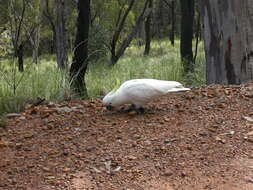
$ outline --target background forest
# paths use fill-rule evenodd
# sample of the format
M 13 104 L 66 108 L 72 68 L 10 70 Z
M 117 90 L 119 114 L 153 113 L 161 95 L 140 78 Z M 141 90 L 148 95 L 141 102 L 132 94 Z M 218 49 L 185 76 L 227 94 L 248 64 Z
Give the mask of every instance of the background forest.
M 109 189 L 130 190 L 156 190 L 160 189 L 173 190 L 232 190 L 253 189 L 253 101 L 253 46 L 253 0 L 0 0 L 0 190 L 7 190 L 73 190 L 82 189 L 105 190 Z M 149 78 L 179 81 L 192 90 L 182 93 L 170 93 L 150 102 L 142 108 L 142 99 L 153 96 L 151 92 L 141 94 L 141 100 L 127 94 L 124 99 L 124 91 L 112 96 L 129 101 L 129 97 L 139 100 L 129 109 L 124 105 L 112 110 L 110 103 L 119 103 L 124 101 L 101 101 L 102 97 L 122 82 L 133 78 Z
M 0 98 L 0 113 L 16 112 L 22 110 L 25 106 L 35 104 L 41 100 L 55 101 L 55 102 L 67 100 L 76 97 L 84 97 L 95 98 L 103 95 L 115 86 L 117 80 L 123 81 L 135 78 L 151 78 L 180 81 L 189 85 L 201 85 L 205 83 L 205 72 L 203 43 L 199 43 L 201 36 L 200 18 L 197 3 L 193 1 L 183 1 L 171 0 L 109 0 L 101 1 L 49 0 L 1 0 L 0 13 Z

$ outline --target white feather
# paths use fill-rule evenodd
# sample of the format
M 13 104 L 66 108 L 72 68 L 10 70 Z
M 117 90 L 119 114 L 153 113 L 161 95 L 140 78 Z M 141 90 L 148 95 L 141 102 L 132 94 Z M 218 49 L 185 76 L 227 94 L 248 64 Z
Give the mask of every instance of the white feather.
M 129 80 L 123 83 L 115 92 L 111 92 L 106 95 L 103 99 L 103 104 L 105 105 L 118 106 L 125 104 L 134 104 L 137 108 L 156 98 L 171 92 L 187 91 L 191 89 L 187 88 L 184 88 L 182 84 L 178 82 L 174 81 L 169 81 L 150 79 L 132 79 L 134 80 Z

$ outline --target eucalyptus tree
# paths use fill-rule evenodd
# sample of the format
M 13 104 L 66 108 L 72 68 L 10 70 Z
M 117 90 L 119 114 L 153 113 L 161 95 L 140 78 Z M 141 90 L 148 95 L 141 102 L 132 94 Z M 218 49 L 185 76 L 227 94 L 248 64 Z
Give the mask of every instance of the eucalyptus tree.
M 66 27 L 66 16 L 67 18 L 66 11 L 66 2 L 65 4 L 64 0 L 55 0 L 56 18 L 55 24 L 56 40 L 56 50 L 57 64 L 59 68 L 64 69 L 67 67 L 67 59 L 68 55 L 67 50 L 67 39 L 66 34 L 67 36 Z
M 11 39 L 13 47 L 13 57 L 17 57 L 18 59 L 18 67 L 20 72 L 23 72 L 23 51 L 24 35 L 23 31 L 24 31 L 23 25 L 24 23 L 25 15 L 27 7 L 27 4 L 25 0 L 17 0 L 19 1 L 10 0 L 8 3 L 8 8 L 9 12 L 8 17 L 8 25 L 7 27 L 10 32 L 11 36 Z
M 191 72 L 193 72 L 194 67 L 193 63 L 192 39 L 193 41 L 193 28 L 194 14 L 195 0 L 180 0 L 181 10 L 181 27 L 180 46 L 180 52 L 182 61 L 184 64 L 184 69 L 186 73 Z
M 74 91 L 80 96 L 84 97 L 88 97 L 87 89 L 86 87 L 85 80 L 85 76 L 88 64 L 88 42 L 90 23 L 90 0 L 78 0 L 77 5 L 77 9 L 78 15 L 77 13 L 76 28 L 76 34 L 74 52 L 73 60 L 71 65 L 70 72 L 70 79 L 71 85 Z
M 144 55 L 149 55 L 151 42 L 151 24 L 152 14 L 149 14 L 146 19 L 145 24 L 145 44 Z M 152 10 L 153 6 L 153 0 L 149 0 L 148 3 L 148 8 Z
M 67 48 L 67 40 L 66 21 L 67 17 L 66 12 L 66 5 L 67 1 L 61 0 L 53 0 L 55 1 L 49 0 L 45 0 L 43 4 L 43 13 L 44 17 L 48 20 L 49 24 L 50 24 L 53 35 L 53 41 L 56 51 L 57 64 L 59 68 L 64 69 L 67 67 L 67 55 L 68 57 Z
M 200 0 L 201 8 L 201 15 L 204 26 L 204 36 L 206 59 L 206 63 L 207 83 L 238 84 L 253 79 L 253 4 L 253 0 L 247 0 L 241 1 L 235 0 Z
M 149 15 L 151 13 L 151 9 L 148 9 L 148 5 L 150 0 L 146 0 L 143 5 L 140 13 L 139 14 L 133 27 L 131 27 L 129 32 L 124 35 L 127 37 L 122 38 L 122 42 L 120 44 L 120 36 L 122 33 L 127 17 L 129 14 L 134 5 L 135 1 L 136 0 L 131 0 L 126 9 L 125 10 L 125 6 L 121 6 L 117 19 L 116 24 L 116 28 L 114 31 L 110 45 L 111 57 L 110 65 L 114 65 L 124 53 L 126 49 L 130 44 L 132 40 L 136 35 L 138 31 L 138 29 L 141 24 Z
M 26 0 L 27 4 L 27 9 L 25 17 L 25 21 L 23 25 L 24 30 L 26 38 L 30 43 L 31 47 L 32 57 L 32 63 L 33 63 L 37 64 L 37 60 L 39 55 L 40 35 L 41 31 L 40 32 L 41 27 L 42 13 L 42 2 L 45 0 L 35 0 L 37 1 L 30 0 Z
M 171 42 L 172 46 L 174 46 L 175 38 L 176 22 L 176 7 L 177 3 L 176 0 L 162 0 L 164 3 L 169 9 L 169 22 L 171 26 L 170 29 L 169 34 L 169 38 Z

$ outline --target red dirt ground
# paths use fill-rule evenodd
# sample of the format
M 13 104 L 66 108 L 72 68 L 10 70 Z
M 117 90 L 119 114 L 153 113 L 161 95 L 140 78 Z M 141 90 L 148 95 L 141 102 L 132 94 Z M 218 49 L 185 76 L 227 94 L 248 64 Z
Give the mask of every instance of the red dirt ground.
M 226 87 L 216 85 L 193 90 L 189 92 L 178 94 L 169 94 L 147 105 L 146 114 L 125 113 L 121 111 L 110 112 L 104 108 L 99 100 L 90 101 L 72 102 L 64 104 L 47 104 L 31 108 L 20 114 L 10 114 L 6 128 L 0 128 L 0 190 L 7 190 L 108 190 L 253 190 L 253 184 L 253 84 Z

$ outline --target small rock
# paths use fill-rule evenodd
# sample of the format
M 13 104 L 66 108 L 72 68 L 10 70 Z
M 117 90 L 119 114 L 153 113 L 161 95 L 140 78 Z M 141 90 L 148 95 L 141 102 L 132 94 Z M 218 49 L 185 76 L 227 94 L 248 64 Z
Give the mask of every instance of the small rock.
M 181 177 L 186 177 L 187 175 L 188 174 L 184 171 L 181 172 Z
M 172 142 L 171 139 L 165 139 L 164 142 L 166 144 L 170 144 Z
M 0 141 L 0 148 L 7 147 L 9 144 L 9 142 L 1 140 Z
M 50 180 L 54 180 L 56 178 L 53 176 L 46 176 L 46 179 Z
M 20 120 L 25 120 L 27 118 L 24 116 L 19 117 Z
M 65 172 L 69 172 L 70 170 L 70 168 L 64 168 L 63 171 Z
M 125 157 L 129 160 L 136 160 L 138 158 L 132 155 L 130 155 Z
M 97 173 L 102 173 L 102 171 L 94 167 L 93 170 Z
M 251 117 L 244 116 L 243 119 L 244 119 L 250 122 L 253 122 L 253 118 Z
M 208 133 L 206 132 L 200 132 L 199 135 L 204 137 L 208 136 Z
M 248 133 L 247 132 L 246 136 L 253 136 L 253 131 L 252 131 Z
M 251 143 L 253 143 L 253 138 L 247 138 L 246 140 Z
M 221 138 L 217 136 L 216 135 L 215 140 L 220 142 L 224 144 L 226 143 L 226 140 Z
M 31 138 L 35 136 L 32 134 L 26 134 L 25 133 L 24 138 Z
M 135 111 L 128 112 L 128 115 L 133 116 L 133 115 L 137 115 L 137 112 L 136 111 Z
M 50 170 L 50 168 L 46 167 L 41 168 L 44 170 L 42 171 L 49 172 Z
M 166 169 L 164 173 L 165 174 L 163 175 L 168 177 L 173 175 L 173 172 L 171 170 L 167 169 Z
M 133 137 L 137 139 L 141 138 L 141 135 L 137 134 L 133 135 Z
M 54 109 L 56 110 L 56 111 L 69 113 L 70 112 L 74 111 L 75 110 L 68 107 L 58 107 Z
M 86 151 L 90 152 L 97 149 L 95 148 L 97 147 L 91 146 L 90 146 L 86 148 Z
M 21 148 L 23 144 L 21 143 L 17 143 L 15 144 L 17 149 L 20 149 Z
M 217 107 L 222 109 L 226 108 L 226 105 L 223 103 L 219 103 L 221 104 L 217 104 Z
M 143 142 L 147 145 L 151 145 L 153 143 L 149 140 L 147 140 Z
M 253 183 L 253 178 L 249 178 L 248 181 L 251 183 Z
M 227 132 L 219 135 L 234 135 L 235 133 L 235 131 L 231 131 Z
M 164 142 L 166 144 L 170 144 L 175 141 L 177 140 L 174 138 L 171 139 L 165 139 Z

